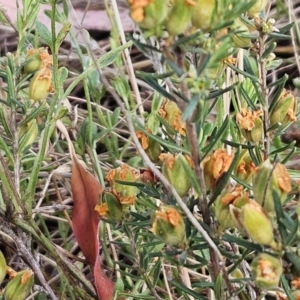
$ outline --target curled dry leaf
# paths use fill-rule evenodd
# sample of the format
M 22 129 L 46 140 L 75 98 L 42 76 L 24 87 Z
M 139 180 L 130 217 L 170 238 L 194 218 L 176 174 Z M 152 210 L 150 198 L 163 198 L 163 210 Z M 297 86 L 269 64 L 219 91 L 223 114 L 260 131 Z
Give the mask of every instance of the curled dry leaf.
M 99 299 L 104 300 L 109 300 L 113 298 L 114 285 L 112 281 L 105 275 L 100 265 L 99 256 L 99 240 L 98 236 L 99 220 L 99 215 L 95 210 L 95 206 L 97 205 L 99 197 L 103 190 L 100 184 L 93 175 L 88 172 L 81 164 L 73 152 L 72 159 L 72 169 L 71 186 L 74 204 L 72 221 L 73 219 L 73 230 L 76 238 L 81 249 L 92 269 L 94 277 L 94 282 Z
M 104 191 L 98 180 L 90 173 L 84 167 L 77 158 L 72 144 L 68 136 L 66 129 L 62 123 L 58 120 L 57 126 L 64 134 L 68 141 L 70 154 L 72 159 L 72 169 L 71 186 L 74 205 L 72 217 L 73 228 L 74 234 L 79 245 L 90 266 L 91 266 L 94 278 L 94 285 L 98 296 L 100 300 L 110 300 L 113 298 L 114 284 L 104 273 L 101 267 L 99 259 L 99 221 L 100 223 L 99 215 L 95 210 L 100 194 Z

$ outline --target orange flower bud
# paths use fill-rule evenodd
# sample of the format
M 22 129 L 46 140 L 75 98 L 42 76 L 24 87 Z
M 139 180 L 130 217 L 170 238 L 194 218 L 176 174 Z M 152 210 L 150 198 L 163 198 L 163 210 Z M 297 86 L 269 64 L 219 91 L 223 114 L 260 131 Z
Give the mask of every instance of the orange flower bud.
M 162 205 L 152 214 L 152 226 L 151 231 L 157 235 L 161 239 L 166 243 L 170 245 L 178 245 L 184 247 L 186 238 L 185 225 L 183 218 L 175 206 Z
M 255 172 L 256 171 L 256 167 L 249 154 L 248 150 L 242 150 L 241 154 L 240 159 L 234 172 L 237 177 L 246 182 L 250 182 L 252 178 L 252 176 Z
M 123 207 L 122 205 L 114 194 L 108 192 L 104 192 L 102 196 L 102 203 L 98 205 L 96 205 L 95 209 L 99 214 L 101 216 L 113 221 L 119 221 L 122 219 L 123 215 Z
M 27 53 L 27 55 L 25 59 L 25 63 L 24 69 L 25 73 L 33 73 L 44 67 L 52 66 L 53 64 L 53 60 L 52 55 L 49 54 L 47 48 L 43 48 L 37 49 L 33 48 L 35 49 L 29 49 Z
M 133 183 L 139 181 L 140 175 L 138 171 L 130 167 L 126 164 L 121 165 L 123 166 L 110 170 L 106 177 L 110 184 L 112 189 L 113 194 L 116 196 L 122 205 L 129 205 L 133 204 L 139 191 L 139 189 L 135 186 L 133 186 L 116 182 L 116 180 L 120 181 L 133 182 Z
M 216 188 L 217 184 L 218 181 L 223 174 L 225 172 L 228 170 L 232 162 L 234 155 L 228 155 L 226 151 L 224 150 L 218 149 L 211 154 L 207 156 L 203 163 L 205 181 L 207 189 L 209 190 L 213 190 Z
M 27 53 L 25 60 L 26 65 L 25 63 L 24 69 L 25 73 L 33 73 L 39 70 L 42 64 L 40 57 L 40 51 L 37 49 L 29 49 Z
M 263 134 L 263 123 L 261 118 L 259 117 L 263 114 L 261 110 L 255 111 L 247 110 L 246 108 L 242 108 L 240 112 L 236 114 L 236 120 L 241 130 L 241 132 L 246 139 L 251 142 L 258 142 L 262 140 Z
M 166 100 L 160 108 L 159 111 L 160 116 L 165 119 L 170 126 L 177 132 L 184 136 L 186 135 L 186 126 L 185 122 L 182 121 L 181 116 L 182 118 L 182 113 L 175 102 L 170 100 Z M 167 129 L 168 134 L 173 134 L 173 132 Z
M 236 222 L 235 217 L 231 215 L 230 210 L 230 205 L 237 207 L 241 207 L 250 201 L 249 197 L 249 193 L 245 191 L 243 187 L 239 185 L 226 189 L 216 200 L 214 203 L 215 205 L 215 215 L 217 219 L 220 224 L 219 230 L 221 231 L 226 228 L 232 228 L 237 226 Z
M 282 265 L 280 260 L 268 254 L 262 253 L 257 256 L 253 261 L 251 265 L 254 279 L 255 283 L 259 288 L 267 290 L 272 289 L 277 287 L 279 283 L 280 277 L 282 274 Z
M 130 6 L 131 14 L 132 19 L 142 28 L 147 29 L 154 29 L 164 21 L 167 15 L 168 7 L 168 0 L 128 0 Z
M 161 153 L 161 147 L 159 143 L 141 131 L 137 131 L 136 134 L 136 135 L 140 142 L 143 148 L 149 157 L 152 162 L 157 163 L 159 160 L 159 156 Z

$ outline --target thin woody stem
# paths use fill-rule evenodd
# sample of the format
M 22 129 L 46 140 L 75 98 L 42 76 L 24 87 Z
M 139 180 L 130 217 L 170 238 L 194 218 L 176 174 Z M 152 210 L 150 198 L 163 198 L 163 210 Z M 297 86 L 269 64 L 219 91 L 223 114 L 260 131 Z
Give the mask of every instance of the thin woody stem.
M 260 30 L 259 33 L 259 37 L 258 44 L 259 42 L 258 53 L 258 63 L 259 67 L 260 81 L 262 96 L 264 100 L 263 110 L 264 114 L 264 155 L 265 159 L 267 159 L 270 152 L 270 138 L 268 130 L 270 121 L 269 118 L 268 92 L 267 85 L 267 71 L 266 67 L 265 60 L 263 57 L 263 54 L 265 50 L 265 41 L 266 37 L 264 33 Z
M 204 172 L 203 168 L 200 163 L 201 161 L 201 154 L 198 142 L 197 135 L 197 130 L 195 124 L 192 120 L 193 119 L 193 115 L 188 118 L 186 122 L 186 127 L 187 137 L 189 141 L 191 156 L 195 173 L 198 179 L 202 194 L 199 198 L 199 205 L 201 209 L 202 217 L 205 224 L 209 227 L 211 227 L 211 223 L 210 212 L 208 204 L 208 200 L 205 181 L 204 176 Z M 221 272 L 225 282 L 232 296 L 235 292 L 234 288 L 229 279 L 228 273 L 225 266 L 223 261 L 223 257 L 218 255 L 215 248 L 210 245 L 209 248 L 212 266 L 212 277 L 214 281 Z M 186 54 L 179 50 L 176 54 L 176 64 L 182 69 L 184 69 L 184 55 Z M 180 86 L 181 93 L 185 96 L 186 100 L 191 98 L 190 91 L 186 85 L 183 82 Z M 180 98 L 179 100 L 180 102 L 178 106 L 182 109 L 184 109 L 186 105 Z M 211 234 L 208 232 L 207 234 L 212 238 Z

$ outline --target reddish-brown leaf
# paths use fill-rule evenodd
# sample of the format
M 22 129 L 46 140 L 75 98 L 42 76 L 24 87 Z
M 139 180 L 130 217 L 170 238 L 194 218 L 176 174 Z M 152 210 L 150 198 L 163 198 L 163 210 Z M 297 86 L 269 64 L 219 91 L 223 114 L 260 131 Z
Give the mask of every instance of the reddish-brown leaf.
M 74 234 L 81 249 L 92 269 L 94 277 L 94 283 L 99 300 L 111 300 L 113 296 L 114 284 L 104 273 L 101 267 L 99 259 L 99 240 L 98 233 L 100 219 L 98 214 L 94 209 L 103 190 L 100 184 L 92 174 L 91 174 L 81 165 L 74 152 L 71 153 L 72 159 L 72 170 L 71 187 L 73 196 L 74 206 L 72 218 L 73 228 Z

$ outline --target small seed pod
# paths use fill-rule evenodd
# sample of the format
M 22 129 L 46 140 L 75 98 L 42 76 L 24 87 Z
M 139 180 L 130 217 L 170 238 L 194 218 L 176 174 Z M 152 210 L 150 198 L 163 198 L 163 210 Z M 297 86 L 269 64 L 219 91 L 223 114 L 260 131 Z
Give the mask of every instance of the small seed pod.
M 25 63 L 24 69 L 25 73 L 33 73 L 39 70 L 42 64 L 41 58 L 40 57 L 40 53 L 39 49 L 29 49 L 27 53 L 25 60 L 26 65 Z
M 160 116 L 164 119 L 165 119 L 168 124 L 177 132 L 184 136 L 186 135 L 186 125 L 185 123 L 182 119 L 182 113 L 175 102 L 170 100 L 166 100 L 160 108 L 159 111 Z M 167 132 L 171 135 L 175 133 L 167 128 Z
M 102 196 L 102 203 L 98 205 L 96 205 L 95 209 L 99 214 L 102 217 L 104 217 L 108 219 L 108 220 L 115 221 L 117 222 L 122 220 L 123 216 L 123 207 L 116 196 L 112 193 L 108 192 L 105 191 L 103 195 Z
M 274 124 L 279 124 L 282 126 L 286 126 L 288 123 L 296 121 L 296 116 L 298 105 L 298 103 L 295 96 L 291 94 L 291 92 L 284 90 L 274 106 L 271 112 L 270 113 L 270 122 L 271 126 L 276 125 Z
M 193 10 L 197 3 L 192 0 L 174 0 L 169 13 L 168 14 L 167 22 L 166 25 L 168 34 L 169 33 L 170 37 L 173 37 L 183 33 L 188 29 L 191 24 L 191 19 Z
M 170 153 L 164 153 L 160 155 L 160 159 L 163 163 L 162 168 L 162 172 L 163 174 L 169 181 L 181 197 L 186 196 L 191 186 L 190 180 L 188 177 L 188 175 L 184 166 L 184 163 L 188 164 L 192 165 L 191 164 L 187 158 L 181 154 L 174 155 Z
M 169 245 L 176 245 L 184 247 L 186 238 L 185 225 L 183 218 L 175 206 L 162 205 L 153 213 L 152 218 L 152 226 L 151 231 L 156 234 L 159 238 Z
M 34 281 L 34 275 L 32 271 L 30 270 L 25 270 L 18 272 L 14 278 L 10 280 L 5 289 L 4 294 L 4 298 L 7 300 L 25 299 L 30 292 L 31 288 L 33 287 Z
M 134 203 L 139 190 L 136 186 L 133 185 L 123 184 L 116 181 L 136 182 L 140 180 L 140 175 L 138 171 L 124 163 L 122 166 L 115 169 L 110 170 L 106 177 L 110 184 L 112 189 L 112 193 L 118 198 L 119 202 L 123 205 L 130 205 Z
M 292 190 L 291 184 L 291 180 L 289 175 L 285 166 L 279 163 L 276 164 L 275 167 L 271 164 L 269 160 L 267 160 L 262 164 L 256 168 L 256 172 L 253 174 L 252 181 L 253 190 L 254 198 L 260 205 L 262 205 L 267 212 L 271 212 L 274 211 L 273 191 L 275 191 L 280 199 L 282 203 L 286 200 L 288 193 Z
M 237 113 L 236 117 L 237 125 L 238 125 L 240 129 L 242 134 L 248 141 L 257 143 L 258 142 L 262 140 L 263 136 L 263 123 L 261 118 L 259 117 L 263 114 L 261 110 L 254 111 L 244 108 L 243 108 Z
M 192 17 L 192 23 L 193 27 L 197 29 L 201 29 L 203 31 L 208 31 L 211 27 L 214 21 L 216 14 L 215 12 L 216 8 L 216 0 L 196 0 L 196 5 L 193 10 Z
M 35 101 L 43 101 L 52 90 L 52 73 L 50 69 L 46 67 L 45 67 L 36 72 L 34 76 L 31 80 L 29 86 L 29 98 Z
M 248 10 L 248 14 L 251 18 L 255 18 L 259 16 L 259 14 L 265 7 L 268 1 L 269 0 L 257 0 L 255 4 Z
M 207 156 L 203 163 L 204 173 L 204 177 L 207 189 L 210 190 L 215 190 L 217 186 L 218 181 L 221 177 L 229 168 L 231 164 L 233 159 L 233 155 L 229 155 L 225 150 L 219 149 Z
M 280 260 L 268 254 L 261 253 L 254 259 L 251 265 L 252 270 L 254 279 L 256 286 L 262 289 L 269 290 L 277 287 L 279 283 L 280 277 L 282 274 L 282 265 Z
M 243 227 L 246 231 L 252 240 L 257 243 L 270 246 L 276 248 L 276 242 L 274 241 L 273 228 L 271 221 L 262 207 L 254 200 L 251 200 L 247 203 L 241 207 L 241 220 Z
M 230 29 L 238 32 L 232 35 L 232 40 L 237 47 L 241 48 L 250 47 L 251 45 L 251 40 L 250 38 L 245 36 L 245 35 L 250 34 L 250 31 L 246 24 L 239 18 L 236 18 L 234 21 L 233 25 L 231 25 Z
M 6 261 L 4 256 L 2 252 L 0 250 L 0 285 L 4 279 L 6 275 Z

